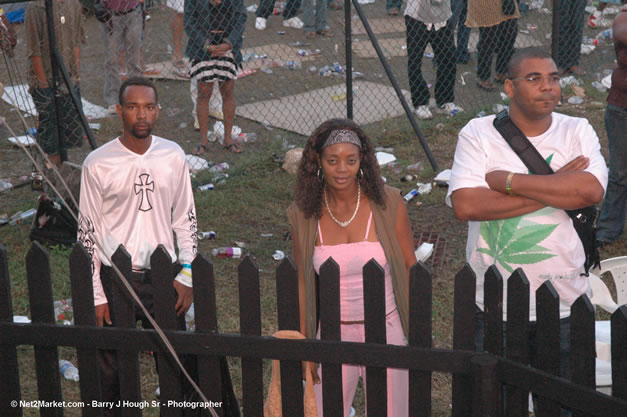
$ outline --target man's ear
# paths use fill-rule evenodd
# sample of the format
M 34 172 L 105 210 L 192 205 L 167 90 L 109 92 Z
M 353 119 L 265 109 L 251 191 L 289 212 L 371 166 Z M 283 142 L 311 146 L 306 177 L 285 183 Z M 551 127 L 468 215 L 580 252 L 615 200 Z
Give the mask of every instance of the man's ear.
M 504 91 L 507 96 L 511 98 L 513 98 L 514 94 L 514 81 L 510 80 L 512 79 L 507 78 L 504 82 Z

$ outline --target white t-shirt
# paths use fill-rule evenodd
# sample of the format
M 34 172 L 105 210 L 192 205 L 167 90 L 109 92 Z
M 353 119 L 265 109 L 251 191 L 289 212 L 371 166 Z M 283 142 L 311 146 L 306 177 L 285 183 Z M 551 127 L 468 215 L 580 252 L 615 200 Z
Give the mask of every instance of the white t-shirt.
M 133 270 L 150 269 L 150 256 L 159 244 L 163 244 L 174 262 L 177 258 L 174 245 L 174 231 L 179 251 L 178 258 L 181 263 L 192 263 L 197 251 L 197 221 L 190 177 L 183 150 L 174 142 L 153 135 L 149 149 L 142 155 L 136 154 L 124 146 L 117 138 L 90 153 L 83 163 L 81 183 L 78 238 L 91 256 L 95 305 L 108 303 L 100 279 L 100 264 L 111 266 L 110 258 L 121 243 L 131 256 Z M 93 239 L 99 242 L 103 249 L 97 247 Z M 189 287 L 189 282 L 181 282 Z
M 588 279 L 582 275 L 585 258 L 583 246 L 573 226 L 570 218 L 564 210 L 546 207 L 538 211 L 510 219 L 487 221 L 469 221 L 466 259 L 477 276 L 476 303 L 483 311 L 484 301 L 484 274 L 491 265 L 496 264 L 504 279 L 503 312 L 506 319 L 507 279 L 516 268 L 523 268 L 530 285 L 530 320 L 535 320 L 536 314 L 535 292 L 546 280 L 550 280 L 560 296 L 560 314 L 562 318 L 569 316 L 572 303 L 583 293 L 589 293 Z M 481 187 L 489 188 L 484 175 L 495 170 L 503 170 L 525 174 L 530 173 L 525 165 L 493 126 L 494 115 L 471 120 L 460 132 L 446 202 L 451 207 L 451 195 L 456 189 Z M 599 140 L 592 126 L 584 119 L 553 113 L 552 124 L 546 132 L 536 137 L 529 137 L 530 141 L 555 171 L 580 155 L 590 158 L 590 165 L 585 171 L 594 175 L 605 190 L 608 174 L 607 167 L 601 154 Z

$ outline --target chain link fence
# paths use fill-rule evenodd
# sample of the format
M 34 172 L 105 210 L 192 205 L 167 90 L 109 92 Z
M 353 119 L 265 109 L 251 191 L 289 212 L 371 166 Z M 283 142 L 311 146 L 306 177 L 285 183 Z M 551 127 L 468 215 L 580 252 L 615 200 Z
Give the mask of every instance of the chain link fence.
M 158 81 L 161 120 L 155 133 L 178 142 L 188 154 L 197 153 L 200 159 L 189 158 L 195 171 L 209 167 L 205 160 L 220 152 L 252 150 L 275 138 L 277 133 L 303 141 L 318 124 L 330 118 L 352 116 L 359 124 L 376 126 L 389 118 L 402 122 L 414 116 L 421 125 L 423 119 L 445 120 L 462 113 L 471 116 L 496 112 L 508 103 L 501 87 L 509 58 L 516 49 L 538 47 L 554 50 L 558 66 L 565 71 L 563 85 L 599 83 L 615 67 L 611 35 L 605 28 L 588 26 L 587 20 L 596 7 L 583 0 L 450 0 L 356 0 L 354 4 L 327 0 L 252 1 L 134 0 L 83 1 L 83 14 L 77 0 L 53 2 L 57 44 L 75 93 L 82 98 L 82 109 L 100 145 L 121 133 L 119 128 L 97 131 L 108 117 L 114 117 L 120 83 L 127 77 L 142 75 Z M 36 139 L 50 155 L 70 149 L 69 159 L 80 164 L 91 148 L 87 142 L 87 134 L 73 105 L 61 72 L 57 73 L 58 100 L 53 100 L 44 1 L 24 2 L 26 23 L 15 25 L 19 41 L 11 55 L 3 48 L 0 76 L 5 88 L 0 110 L 7 124 L 23 136 L 36 127 Z M 8 133 L 3 129 L 1 148 L 11 161 L 22 160 L 7 141 Z M 36 64 L 30 56 L 39 54 L 45 77 L 38 78 Z M 608 7 L 603 18 L 610 22 L 618 8 Z M 20 169 L 8 168 L 0 176 L 12 175 Z M 18 113 L 25 115 L 26 125 L 22 126 Z M 404 108 L 394 84 L 407 104 Z M 14 111 L 9 102 L 19 106 L 20 112 Z M 560 18 L 553 15 L 554 4 Z M 385 57 L 382 63 L 376 49 Z

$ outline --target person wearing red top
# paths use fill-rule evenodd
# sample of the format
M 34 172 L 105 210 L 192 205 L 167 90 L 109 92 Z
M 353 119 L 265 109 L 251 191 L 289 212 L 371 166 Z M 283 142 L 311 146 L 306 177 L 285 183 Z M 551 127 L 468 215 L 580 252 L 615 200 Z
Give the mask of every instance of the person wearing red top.
M 627 144 L 627 87 L 627 12 L 623 12 L 616 16 L 613 24 L 614 46 L 618 66 L 612 73 L 612 83 L 607 100 L 608 102 L 605 114 L 605 126 L 607 131 L 610 157 L 608 186 L 599 221 L 597 237 L 601 245 L 615 241 L 623 231 L 625 223 L 625 212 L 627 197 L 627 160 L 626 156 Z

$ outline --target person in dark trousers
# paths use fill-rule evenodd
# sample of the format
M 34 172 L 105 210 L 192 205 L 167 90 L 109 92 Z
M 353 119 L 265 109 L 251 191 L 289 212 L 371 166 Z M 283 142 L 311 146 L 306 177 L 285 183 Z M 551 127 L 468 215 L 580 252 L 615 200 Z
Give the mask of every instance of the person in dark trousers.
M 453 115 L 464 110 L 454 104 L 454 90 L 456 73 L 455 52 L 453 26 L 450 19 L 452 15 L 450 0 L 446 0 L 436 3 L 426 0 L 409 0 L 405 12 L 406 33 L 408 60 L 408 75 L 414 112 L 419 119 L 429 119 L 433 117 L 428 105 L 430 96 L 429 88 L 422 74 L 422 65 L 425 49 L 429 43 L 433 47 L 436 72 L 435 95 L 437 108 L 436 112 L 449 115 Z
M 452 0 L 452 11 L 453 15 L 452 20 L 453 28 L 457 27 L 456 44 L 456 62 L 462 64 L 467 64 L 470 62 L 471 58 L 468 45 L 471 29 L 465 25 L 466 21 L 468 5 L 468 0 Z
M 612 74 L 612 83 L 607 100 L 607 106 L 605 114 L 605 126 L 608 137 L 609 153 L 609 179 L 606 196 L 602 208 L 597 233 L 597 237 L 601 244 L 605 244 L 616 241 L 623 232 L 625 224 L 625 212 L 627 200 L 627 63 L 627 11 L 616 16 L 613 25 L 614 47 L 617 61 L 617 65 Z
M 570 354 L 570 308 L 580 295 L 589 294 L 590 286 L 584 270 L 585 254 L 583 245 L 566 210 L 586 207 L 601 201 L 607 182 L 607 169 L 595 131 L 586 119 L 567 116 L 553 111 L 560 98 L 560 78 L 557 67 L 549 54 L 542 49 L 523 49 L 511 58 L 504 90 L 510 99 L 509 118 L 523 133 L 556 173 L 552 175 L 530 175 L 527 167 L 494 126 L 494 115 L 472 120 L 460 131 L 446 201 L 453 208 L 457 219 L 469 222 L 466 251 L 468 263 L 476 274 L 477 323 L 475 336 L 477 350 L 483 350 L 484 276 L 490 266 L 496 266 L 503 277 L 503 321 L 507 320 L 507 279 L 516 268 L 522 268 L 529 282 L 529 312 L 530 330 L 528 342 L 530 363 L 535 367 L 539 342 L 535 337 L 536 307 L 536 291 L 548 280 L 559 294 L 560 334 L 560 376 L 568 379 Z M 563 409 L 563 416 L 569 413 Z
M 579 65 L 585 20 L 585 14 L 586 0 L 559 1 L 558 51 L 556 63 L 561 74 L 570 73 L 576 75 L 583 75 L 585 72 Z
M 517 0 L 468 0 L 468 8 L 466 20 L 466 26 L 470 28 L 479 28 L 479 40 L 477 44 L 477 74 L 478 78 L 477 85 L 482 90 L 491 92 L 496 90 L 496 86 L 491 79 L 493 55 L 496 54 L 496 59 L 494 81 L 501 84 L 505 81 L 508 64 L 515 51 L 515 45 L 518 29 L 518 19 L 520 15 Z M 511 7 L 505 7 L 506 3 Z
M 289 28 L 302 29 L 304 25 L 303 21 L 297 16 L 300 8 L 302 0 L 286 0 L 285 7 L 282 13 L 283 19 L 283 26 Z M 256 13 L 255 28 L 260 31 L 265 30 L 267 26 L 267 20 L 273 13 L 276 0 L 260 0 Z
M 158 245 L 163 245 L 176 263 L 173 268 L 177 273 L 172 282 L 172 292 L 177 298 L 175 309 L 178 316 L 178 329 L 185 330 L 184 314 L 190 307 L 193 297 L 191 264 L 197 252 L 197 220 L 189 172 L 183 151 L 177 143 L 151 134 L 159 115 L 157 90 L 152 82 L 143 78 L 132 78 L 125 81 L 120 88 L 117 112 L 123 124 L 123 134 L 88 154 L 83 164 L 80 195 L 78 239 L 91 256 L 96 321 L 98 326 L 115 325 L 110 312 L 113 306 L 112 289 L 115 274 L 111 267 L 111 257 L 121 243 L 131 256 L 133 272 L 131 284 L 149 313 L 153 314 L 153 289 L 150 266 L 150 257 Z M 100 350 L 99 357 L 102 382 L 103 400 L 116 402 L 120 399 L 117 356 L 115 351 Z M 153 328 L 144 313 L 137 305 L 134 316 L 146 328 Z M 105 417 L 121 415 L 121 409 L 105 410 Z M 191 373 L 196 372 L 188 356 L 184 362 Z M 189 386 L 183 384 L 184 395 L 188 398 L 193 394 Z
M 52 64 L 50 58 L 50 46 L 46 18 L 45 2 L 41 0 L 30 3 L 27 7 L 25 14 L 26 38 L 30 68 L 29 75 L 29 89 L 38 114 L 37 140 L 51 162 L 58 167 L 68 159 L 67 151 L 70 147 L 81 146 L 85 135 L 79 116 L 74 107 L 68 87 L 61 83 L 56 92 L 54 88 Z M 54 15 L 56 46 L 71 79 L 71 87 L 80 99 L 80 45 L 86 41 L 83 25 L 84 18 L 78 0 L 60 0 L 55 2 L 53 10 Z M 55 94 L 57 94 L 58 106 L 55 102 Z M 61 125 L 59 130 L 59 120 Z M 60 78 L 56 81 L 61 82 Z

